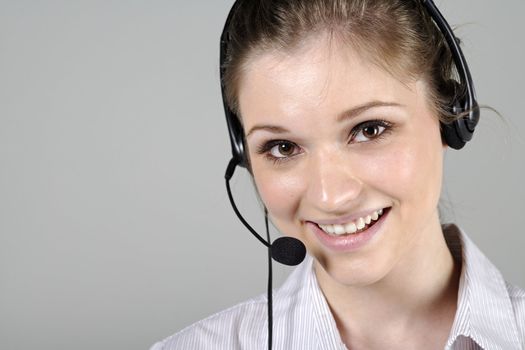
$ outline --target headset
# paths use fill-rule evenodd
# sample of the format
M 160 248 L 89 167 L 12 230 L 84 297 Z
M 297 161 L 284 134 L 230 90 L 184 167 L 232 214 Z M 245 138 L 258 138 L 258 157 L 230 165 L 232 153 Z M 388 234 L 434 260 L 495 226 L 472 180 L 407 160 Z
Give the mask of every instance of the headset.
M 272 350 L 272 259 L 284 264 L 292 266 L 300 264 L 306 256 L 306 248 L 300 240 L 290 237 L 281 237 L 270 243 L 267 212 L 265 208 L 266 240 L 259 235 L 247 222 L 242 216 L 235 204 L 229 183 L 237 166 L 248 168 L 248 159 L 245 148 L 244 139 L 244 131 L 239 119 L 227 103 L 224 81 L 225 67 L 230 39 L 230 24 L 238 6 L 244 0 L 236 0 L 231 9 L 226 20 L 220 39 L 220 73 L 222 98 L 230 139 L 232 156 L 225 173 L 226 186 L 230 202 L 238 218 L 249 231 L 263 244 L 268 248 L 268 325 L 268 349 Z M 444 37 L 452 56 L 459 80 L 451 80 L 455 93 L 448 106 L 448 112 L 455 117 L 452 123 L 440 123 L 442 140 L 450 147 L 458 150 L 464 147 L 467 142 L 471 140 L 480 116 L 479 106 L 476 99 L 473 81 L 465 58 L 459 44 L 459 40 L 455 36 L 451 28 L 432 0 L 415 0 L 420 2 L 426 10 Z

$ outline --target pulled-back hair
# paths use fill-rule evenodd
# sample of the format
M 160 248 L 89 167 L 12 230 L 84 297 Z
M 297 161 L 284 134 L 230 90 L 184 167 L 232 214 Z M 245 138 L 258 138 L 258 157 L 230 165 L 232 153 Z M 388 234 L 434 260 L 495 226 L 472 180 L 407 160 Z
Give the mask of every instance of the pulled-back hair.
M 402 81 L 409 79 L 423 79 L 427 84 L 427 92 L 431 105 L 442 122 L 449 123 L 455 116 L 451 115 L 448 106 L 456 91 L 452 83 L 455 73 L 451 54 L 441 32 L 437 28 L 419 0 L 239 0 L 228 28 L 229 36 L 228 50 L 223 65 L 224 70 L 223 81 L 227 103 L 231 109 L 238 114 L 238 92 L 240 77 L 249 60 L 261 53 L 275 51 L 290 52 L 299 47 L 309 38 L 324 33 L 329 33 L 331 38 L 336 38 L 356 49 L 361 55 Z

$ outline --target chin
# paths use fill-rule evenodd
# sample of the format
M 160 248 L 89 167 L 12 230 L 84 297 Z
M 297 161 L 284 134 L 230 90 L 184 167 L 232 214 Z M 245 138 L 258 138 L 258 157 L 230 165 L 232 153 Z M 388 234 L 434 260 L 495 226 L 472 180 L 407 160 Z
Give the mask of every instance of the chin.
M 332 256 L 328 258 L 319 258 L 315 257 L 314 265 L 318 278 L 327 279 L 333 283 L 350 287 L 362 287 L 371 285 L 379 282 L 387 277 L 393 266 L 388 260 L 383 257 L 375 258 L 371 256 L 365 257 L 336 257 Z

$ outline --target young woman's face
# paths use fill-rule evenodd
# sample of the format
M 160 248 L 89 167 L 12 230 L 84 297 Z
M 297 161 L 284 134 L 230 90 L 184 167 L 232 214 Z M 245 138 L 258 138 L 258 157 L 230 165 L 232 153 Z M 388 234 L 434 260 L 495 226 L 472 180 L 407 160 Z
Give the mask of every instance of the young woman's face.
M 270 52 L 251 59 L 241 78 L 238 97 L 254 179 L 259 193 L 273 222 L 283 234 L 300 239 L 330 277 L 345 285 L 360 285 L 373 283 L 388 274 L 404 256 L 417 246 L 424 243 L 425 232 L 435 228 L 442 176 L 443 147 L 437 118 L 432 113 L 425 91 L 425 85 L 422 81 L 404 83 L 361 57 L 352 49 L 323 40 L 319 40 L 292 54 Z

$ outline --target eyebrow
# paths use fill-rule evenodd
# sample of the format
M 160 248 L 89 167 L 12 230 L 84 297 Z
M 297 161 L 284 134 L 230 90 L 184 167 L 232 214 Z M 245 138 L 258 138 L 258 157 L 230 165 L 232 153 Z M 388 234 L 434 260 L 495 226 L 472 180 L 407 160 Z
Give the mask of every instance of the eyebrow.
M 398 103 L 392 102 L 379 101 L 375 100 L 363 104 L 352 108 L 343 112 L 337 117 L 337 121 L 341 122 L 348 119 L 351 119 L 361 114 L 370 109 L 380 107 L 400 107 L 404 106 Z M 246 135 L 246 137 L 250 136 L 253 133 L 258 130 L 265 130 L 277 134 L 281 134 L 289 132 L 289 130 L 283 127 L 274 125 L 262 124 L 264 125 L 256 125 L 250 129 L 250 130 Z
M 343 112 L 337 117 L 337 121 L 340 122 L 349 119 L 353 118 L 361 114 L 370 109 L 380 107 L 404 107 L 400 104 L 395 102 L 389 102 L 374 100 L 355 107 Z
M 254 132 L 258 130 L 264 130 L 277 134 L 281 134 L 289 132 L 289 130 L 285 128 L 279 126 L 271 125 L 256 125 L 247 133 L 246 137 L 247 137 Z

